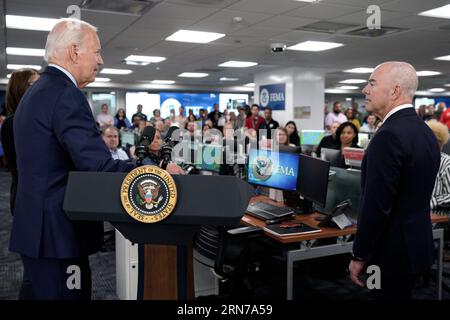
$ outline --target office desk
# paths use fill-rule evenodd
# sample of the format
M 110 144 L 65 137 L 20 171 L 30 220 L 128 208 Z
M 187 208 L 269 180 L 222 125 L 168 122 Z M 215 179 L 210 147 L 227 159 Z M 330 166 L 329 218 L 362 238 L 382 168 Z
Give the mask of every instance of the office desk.
M 356 233 L 356 225 L 343 230 L 325 227 L 319 227 L 322 231 L 317 233 L 284 237 L 280 237 L 265 231 L 265 235 L 282 244 L 295 244 L 296 248 L 289 248 L 286 253 L 287 265 L 287 280 L 286 278 L 287 297 L 288 301 L 293 299 L 293 271 L 294 263 L 298 261 L 341 254 L 350 253 L 352 249 L 353 243 L 349 238 Z M 442 228 L 433 229 L 433 237 L 438 245 L 438 257 L 436 266 L 438 274 L 437 281 L 437 296 L 440 301 L 442 298 L 442 284 L 444 233 Z M 309 225 L 313 227 L 318 227 L 319 222 L 314 219 L 320 214 L 314 213 L 309 215 L 297 216 L 295 220 Z M 264 227 L 265 223 L 263 221 L 245 214 L 241 221 L 245 224 Z M 255 196 L 250 202 L 262 201 L 276 205 L 281 206 L 284 204 L 275 202 L 264 196 Z M 443 223 L 448 222 L 449 218 L 448 216 L 433 215 L 431 217 L 433 225 L 437 223 Z M 336 239 L 335 243 L 325 245 L 315 246 L 318 239 L 326 239 Z

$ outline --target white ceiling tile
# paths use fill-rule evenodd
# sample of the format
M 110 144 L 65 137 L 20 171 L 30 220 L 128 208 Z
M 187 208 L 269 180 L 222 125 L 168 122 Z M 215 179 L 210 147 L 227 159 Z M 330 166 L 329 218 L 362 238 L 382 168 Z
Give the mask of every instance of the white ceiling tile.
M 231 10 L 222 10 L 206 18 L 199 21 L 190 27 L 193 29 L 205 30 L 213 32 L 219 32 L 227 34 L 234 31 L 251 26 L 259 22 L 267 19 L 272 16 L 268 14 L 258 13 L 253 13 Z M 233 21 L 234 17 L 238 17 L 242 19 L 242 21 L 238 23 Z
M 292 0 L 242 0 L 237 3 L 228 7 L 228 9 L 235 10 L 251 12 L 257 12 L 271 14 L 278 14 L 298 8 L 308 4 L 304 2 L 300 2 Z
M 329 19 L 333 19 L 341 16 L 346 15 L 359 11 L 361 9 L 354 7 L 339 5 L 324 4 L 320 2 L 318 3 L 312 3 L 300 8 L 285 13 L 286 15 L 317 19 L 322 20 Z

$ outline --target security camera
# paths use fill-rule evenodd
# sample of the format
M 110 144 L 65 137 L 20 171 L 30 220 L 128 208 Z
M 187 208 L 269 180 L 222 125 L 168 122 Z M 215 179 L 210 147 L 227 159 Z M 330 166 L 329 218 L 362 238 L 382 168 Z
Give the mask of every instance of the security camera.
M 279 53 L 284 51 L 286 48 L 286 44 L 282 43 L 272 43 L 271 46 L 271 51 L 275 53 Z

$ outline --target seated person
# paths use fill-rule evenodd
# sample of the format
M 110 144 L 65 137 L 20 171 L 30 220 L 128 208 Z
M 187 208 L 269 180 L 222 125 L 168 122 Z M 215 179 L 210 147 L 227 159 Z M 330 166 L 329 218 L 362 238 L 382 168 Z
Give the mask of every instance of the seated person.
M 356 148 L 360 148 L 358 144 L 358 132 L 356 126 L 351 122 L 348 121 L 341 124 L 336 130 L 337 144 L 333 149 L 340 150 L 341 152 L 341 159 L 340 163 L 335 163 L 331 165 L 344 168 L 350 168 L 345 163 L 344 156 L 343 158 L 342 150 L 347 147 Z
M 316 150 L 316 153 L 319 158 L 321 155 L 321 148 L 325 148 L 334 149 L 339 145 L 338 141 L 336 137 L 336 131 L 340 124 L 339 122 L 333 122 L 331 126 L 331 135 L 326 136 L 322 138 Z
M 119 131 L 116 127 L 112 126 L 108 126 L 103 129 L 102 134 L 103 139 L 106 145 L 111 153 L 112 158 L 115 160 L 128 160 L 129 158 L 125 151 L 118 147 L 119 145 Z
M 441 160 L 439 170 L 436 179 L 434 188 L 430 202 L 431 209 L 434 209 L 439 206 L 446 205 L 450 205 L 450 156 L 442 152 L 442 148 L 448 141 L 450 137 L 447 127 L 443 124 L 435 120 L 431 120 L 426 122 L 433 132 L 437 139 L 441 152 Z
M 289 137 L 287 129 L 282 127 L 280 127 L 276 129 L 275 141 L 280 145 L 290 146 L 295 147 L 296 145 L 290 142 L 288 137 Z

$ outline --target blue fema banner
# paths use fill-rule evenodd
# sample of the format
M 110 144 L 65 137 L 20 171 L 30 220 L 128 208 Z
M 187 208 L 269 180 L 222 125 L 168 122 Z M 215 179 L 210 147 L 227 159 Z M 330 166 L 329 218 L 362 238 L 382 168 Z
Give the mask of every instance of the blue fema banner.
M 285 85 L 283 82 L 282 84 L 264 85 L 259 87 L 260 91 L 259 100 L 261 108 L 269 107 L 273 110 L 285 110 Z

